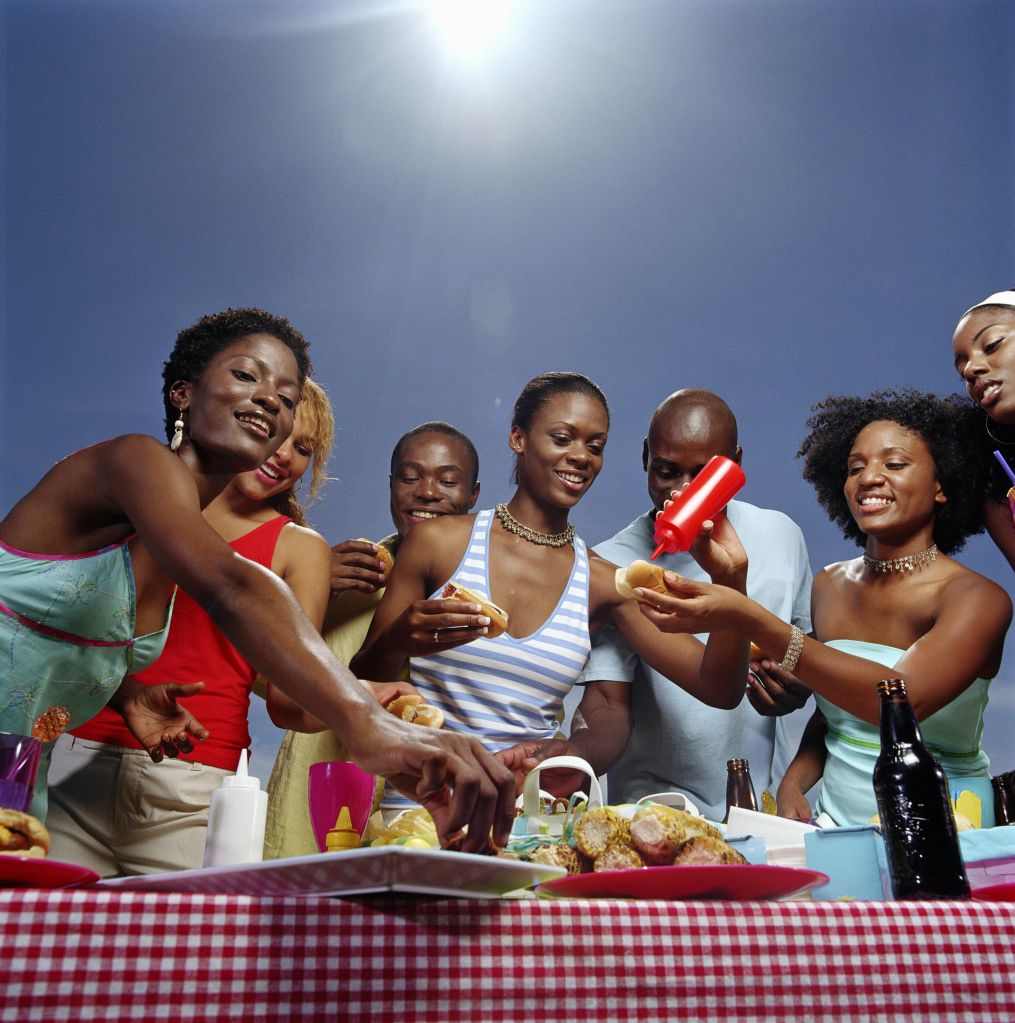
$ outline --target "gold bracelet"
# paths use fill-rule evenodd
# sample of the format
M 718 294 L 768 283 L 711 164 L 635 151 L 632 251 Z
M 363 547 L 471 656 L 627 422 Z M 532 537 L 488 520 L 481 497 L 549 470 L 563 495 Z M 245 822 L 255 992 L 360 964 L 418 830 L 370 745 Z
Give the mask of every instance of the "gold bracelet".
M 801 629 L 791 624 L 791 634 L 788 646 L 783 659 L 773 666 L 784 672 L 792 673 L 796 668 L 803 649 L 804 639 L 804 634 Z

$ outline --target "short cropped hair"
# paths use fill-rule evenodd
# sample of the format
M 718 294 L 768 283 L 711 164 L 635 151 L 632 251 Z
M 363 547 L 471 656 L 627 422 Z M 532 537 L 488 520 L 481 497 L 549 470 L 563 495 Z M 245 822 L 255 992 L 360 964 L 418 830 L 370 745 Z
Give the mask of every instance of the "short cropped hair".
M 465 447 L 471 462 L 471 487 L 477 482 L 479 474 L 479 459 L 477 451 L 471 439 L 463 432 L 449 423 L 442 421 L 428 421 L 417 426 L 407 432 L 400 437 L 393 448 L 390 465 L 390 474 L 394 474 L 399 463 L 402 449 L 405 443 L 411 438 L 427 433 L 434 433 L 443 434 L 458 441 Z
M 299 384 L 301 388 L 312 371 L 308 341 L 287 319 L 253 307 L 226 310 L 202 317 L 195 324 L 180 331 L 170 356 L 163 364 L 163 393 L 165 412 L 165 427 L 167 439 L 172 435 L 174 422 L 178 417 L 178 409 L 171 403 L 170 390 L 177 381 L 195 381 L 199 379 L 212 358 L 235 341 L 249 335 L 261 333 L 275 337 L 292 351 L 297 363 Z

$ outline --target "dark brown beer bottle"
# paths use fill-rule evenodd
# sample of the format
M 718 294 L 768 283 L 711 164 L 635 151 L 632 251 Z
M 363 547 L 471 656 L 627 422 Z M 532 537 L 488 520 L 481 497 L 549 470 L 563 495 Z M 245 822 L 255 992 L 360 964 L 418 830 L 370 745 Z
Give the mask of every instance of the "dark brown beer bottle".
M 879 682 L 881 751 L 874 767 L 873 780 L 895 899 L 958 899 L 971 897 L 962 859 L 944 771 L 925 746 L 902 679 L 890 679 Z
M 750 773 L 748 759 L 730 759 L 727 763 L 726 813 L 723 819 L 723 824 L 728 821 L 730 809 L 734 806 L 756 811 L 758 807 L 754 788 Z
M 1010 771 L 992 778 L 992 785 L 994 797 L 995 825 L 1015 825 L 1015 771 Z

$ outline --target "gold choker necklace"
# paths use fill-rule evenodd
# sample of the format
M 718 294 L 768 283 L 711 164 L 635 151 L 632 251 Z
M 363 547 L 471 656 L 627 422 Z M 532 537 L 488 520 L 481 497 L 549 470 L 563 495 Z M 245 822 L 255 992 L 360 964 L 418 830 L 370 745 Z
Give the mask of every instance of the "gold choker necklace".
M 862 558 L 866 566 L 879 573 L 889 573 L 899 571 L 911 572 L 935 561 L 938 553 L 938 545 L 934 544 L 926 550 L 898 558 L 882 560 L 874 558 L 865 553 Z
M 537 545 L 559 548 L 573 543 L 575 532 L 573 525 L 569 524 L 565 530 L 556 534 L 549 534 L 538 532 L 519 522 L 509 511 L 506 504 L 500 503 L 495 506 L 495 513 L 505 531 L 518 535 L 527 541 Z

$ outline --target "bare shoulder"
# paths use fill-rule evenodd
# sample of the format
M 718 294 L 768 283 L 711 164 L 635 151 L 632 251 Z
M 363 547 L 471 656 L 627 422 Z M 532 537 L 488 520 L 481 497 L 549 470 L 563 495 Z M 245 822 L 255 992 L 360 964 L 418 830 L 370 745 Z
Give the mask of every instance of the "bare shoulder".
M 83 449 L 71 457 L 81 456 L 112 460 L 140 460 L 144 463 L 171 464 L 179 465 L 186 471 L 177 455 L 171 451 L 165 443 L 148 434 L 131 433 L 118 436 Z
M 418 538 L 417 542 L 428 543 L 450 543 L 460 541 L 464 543 L 471 533 L 476 517 L 474 513 L 459 515 L 443 515 L 416 525 L 410 533 L 411 537 Z
M 993 581 L 956 561 L 949 558 L 946 562 L 949 569 L 941 588 L 942 606 L 961 605 L 978 608 L 977 614 L 990 613 L 1009 622 L 1012 616 L 1012 604 L 1011 599 L 1005 589 Z
M 125 434 L 77 452 L 73 458 L 96 459 L 110 475 L 110 482 L 126 481 L 135 488 L 140 480 L 155 479 L 161 487 L 183 483 L 194 486 L 193 475 L 177 454 L 171 451 L 166 444 L 149 435 L 143 434 Z
M 148 434 L 123 434 L 79 449 L 65 456 L 56 463 L 43 478 L 42 483 L 51 478 L 69 474 L 95 472 L 95 465 L 101 465 L 110 470 L 119 466 L 130 467 L 136 472 L 152 465 L 154 471 L 163 472 L 167 465 L 181 465 L 180 460 L 163 444 Z
M 431 591 L 448 580 L 458 564 L 467 547 L 475 515 L 467 514 L 462 516 L 446 515 L 414 525 L 404 539 L 399 549 L 392 580 L 414 577 L 422 589 Z
M 330 561 L 331 552 L 328 543 L 322 535 L 310 527 L 298 525 L 294 522 L 288 522 L 283 528 L 280 535 L 280 541 L 284 543 L 295 553 L 301 556 L 320 557 Z
M 472 514 L 459 515 L 446 515 L 416 524 L 406 535 L 399 553 L 399 558 L 403 558 L 408 551 L 410 557 L 421 552 L 429 552 L 429 560 L 433 560 L 438 555 L 445 555 L 456 552 L 461 553 L 465 550 L 476 516 Z
M 863 565 L 862 558 L 857 558 L 838 562 L 827 565 L 815 574 L 813 581 L 813 589 L 816 594 L 832 591 L 850 586 L 860 585 L 862 581 Z
M 614 572 L 618 566 L 614 563 L 604 558 L 591 547 L 587 547 L 590 566 L 593 572 L 604 570 L 603 565 L 610 572 Z

